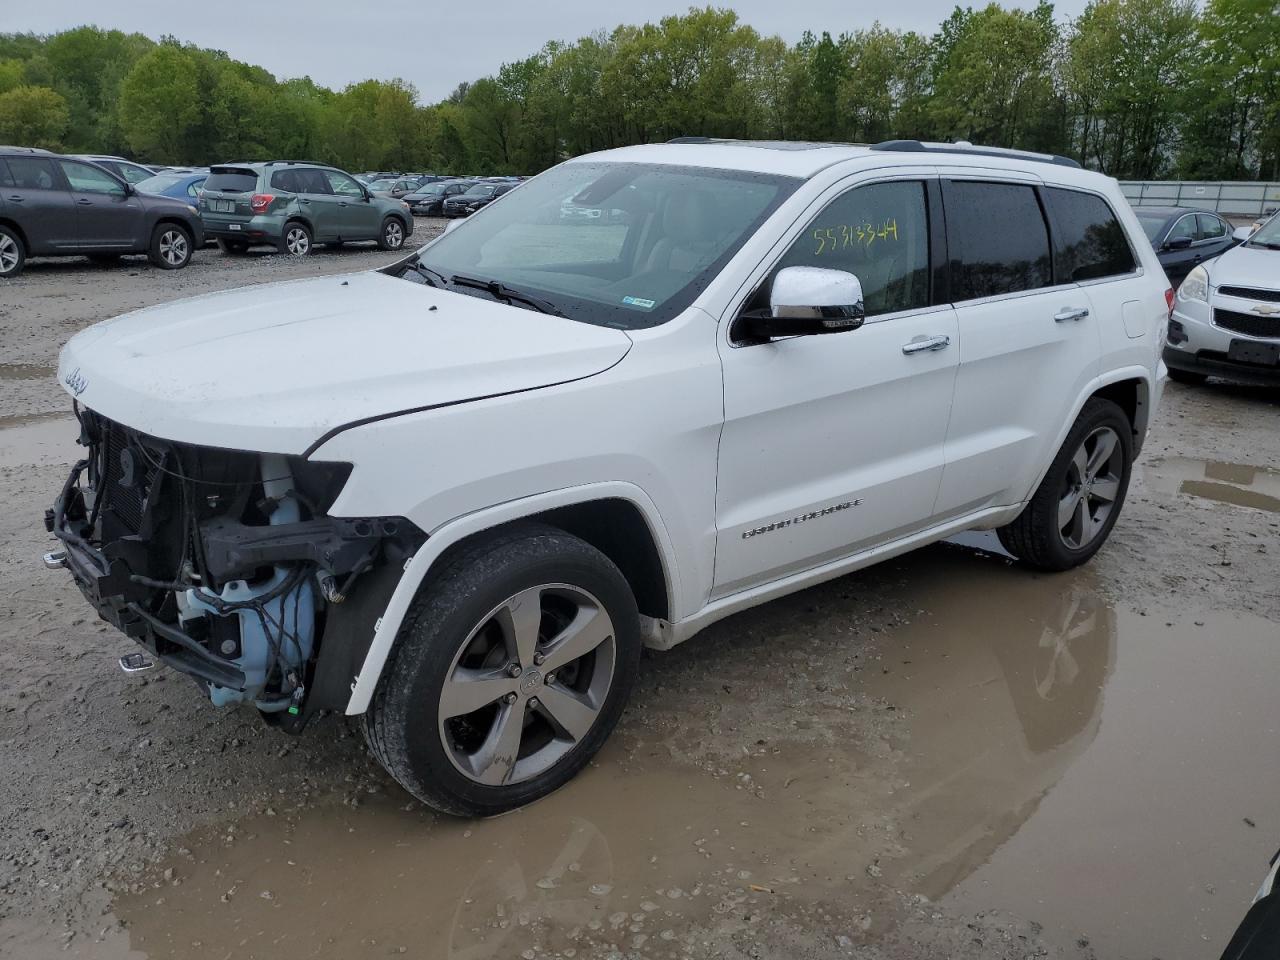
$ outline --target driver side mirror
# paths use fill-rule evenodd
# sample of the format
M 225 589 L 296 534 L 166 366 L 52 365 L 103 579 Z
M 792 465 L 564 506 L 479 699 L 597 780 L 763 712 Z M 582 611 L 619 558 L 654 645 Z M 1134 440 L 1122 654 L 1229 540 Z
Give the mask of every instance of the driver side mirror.
M 861 283 L 855 275 L 845 271 L 818 267 L 794 266 L 781 269 L 774 277 L 768 309 L 744 314 L 740 319 L 741 331 L 748 338 L 763 339 L 847 332 L 858 329 L 864 322 L 865 312 Z
M 1243 226 L 1235 229 L 1232 234 L 1232 238 L 1238 242 L 1243 242 L 1249 239 L 1254 232 L 1252 226 Z
M 443 231 L 442 235 L 448 234 L 457 228 L 461 226 L 464 221 L 461 219 L 451 219 L 446 225 Z
M 1179 250 L 1189 248 L 1192 243 L 1192 238 L 1184 236 L 1180 237 L 1172 238 L 1166 241 L 1164 247 L 1168 250 Z

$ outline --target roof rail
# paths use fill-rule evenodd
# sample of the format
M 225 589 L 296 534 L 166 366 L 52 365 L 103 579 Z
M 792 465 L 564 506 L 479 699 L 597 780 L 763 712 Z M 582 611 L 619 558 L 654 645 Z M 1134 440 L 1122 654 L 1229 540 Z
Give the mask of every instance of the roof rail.
M 303 160 L 270 160 L 264 162 L 264 165 L 292 165 L 303 164 L 317 166 L 331 166 L 328 164 L 317 161 Z
M 1081 164 L 1074 159 L 1060 155 L 1046 154 L 1006 148 L 977 146 L 963 142 L 949 144 L 941 143 L 927 143 L 912 139 L 902 139 L 885 141 L 871 145 L 868 149 L 889 152 L 912 152 L 947 153 L 974 156 L 988 156 L 1048 163 L 1074 168 L 1081 168 Z

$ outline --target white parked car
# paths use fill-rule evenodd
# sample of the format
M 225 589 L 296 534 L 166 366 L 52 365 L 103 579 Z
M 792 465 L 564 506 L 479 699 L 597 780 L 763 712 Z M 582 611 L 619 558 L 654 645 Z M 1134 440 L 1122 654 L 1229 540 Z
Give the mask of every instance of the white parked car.
M 902 141 L 869 147 L 697 140 L 627 148 L 579 158 L 547 171 L 390 269 L 221 292 L 128 314 L 81 332 L 63 350 L 58 375 L 77 403 L 86 451 L 46 519 L 63 546 L 45 562 L 66 567 L 100 614 L 146 648 L 121 664 L 135 670 L 157 660 L 196 678 L 216 704 L 247 703 L 289 731 L 323 710 L 361 715 L 372 750 L 408 791 L 445 812 L 488 815 L 529 802 L 564 783 L 591 758 L 614 726 L 635 680 L 642 645 L 667 649 L 726 615 L 969 529 L 992 529 L 1030 567 L 1061 571 L 1089 560 L 1114 526 L 1162 384 L 1161 356 L 1171 295 L 1156 256 L 1114 181 L 1052 156 Z M 564 197 L 584 207 L 624 211 L 609 225 L 560 222 Z
M 1210 375 L 1248 384 L 1280 384 L 1280 216 L 1274 216 L 1255 232 L 1243 227 L 1235 230 L 1235 238 L 1242 242 L 1216 258 L 1194 268 L 1178 288 L 1164 357 L 1171 379 L 1190 384 L 1203 383 Z

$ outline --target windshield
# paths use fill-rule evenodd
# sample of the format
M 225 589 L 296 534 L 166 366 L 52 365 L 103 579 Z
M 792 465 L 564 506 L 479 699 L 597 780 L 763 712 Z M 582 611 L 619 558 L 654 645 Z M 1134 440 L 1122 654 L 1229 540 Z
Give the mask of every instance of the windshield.
M 462 293 L 484 295 L 452 283 L 458 277 L 497 283 L 540 299 L 574 320 L 634 330 L 664 322 L 685 309 L 753 231 L 800 184 L 799 180 L 775 175 L 652 164 L 593 162 L 568 162 L 543 173 L 424 248 L 399 272 L 406 280 L 436 283 Z M 436 279 L 429 281 L 411 266 L 420 262 Z
M 1274 215 L 1245 242 L 1249 245 L 1255 245 L 1272 249 L 1280 249 L 1280 215 Z
M 439 195 L 443 190 L 445 185 L 438 183 L 434 183 L 419 188 L 415 193 L 417 195 Z
M 473 186 L 467 190 L 465 195 L 470 196 L 487 196 L 493 193 L 496 188 L 493 185 L 485 184 Z
M 1151 242 L 1155 242 L 1161 230 L 1168 220 L 1167 215 L 1144 214 L 1138 211 L 1138 218 L 1142 228 Z
M 144 179 L 135 184 L 137 191 L 149 193 L 160 193 L 181 183 L 188 176 L 184 174 L 180 176 L 164 175 L 159 175 Z
M 392 179 L 380 179 L 367 184 L 368 189 L 376 191 L 385 190 L 390 190 L 395 185 L 396 181 Z

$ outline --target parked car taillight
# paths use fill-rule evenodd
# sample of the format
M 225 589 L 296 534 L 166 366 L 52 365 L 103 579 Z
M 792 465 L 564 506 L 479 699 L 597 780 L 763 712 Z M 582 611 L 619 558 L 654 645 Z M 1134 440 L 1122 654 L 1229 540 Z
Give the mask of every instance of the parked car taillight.
M 255 214 L 265 213 L 274 199 L 274 195 L 270 194 L 255 194 L 251 199 L 250 203 L 251 209 Z
M 1169 317 L 1172 318 L 1175 300 L 1175 292 L 1172 288 L 1168 288 L 1165 292 L 1165 296 Z

